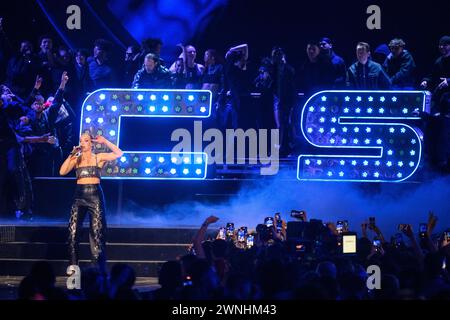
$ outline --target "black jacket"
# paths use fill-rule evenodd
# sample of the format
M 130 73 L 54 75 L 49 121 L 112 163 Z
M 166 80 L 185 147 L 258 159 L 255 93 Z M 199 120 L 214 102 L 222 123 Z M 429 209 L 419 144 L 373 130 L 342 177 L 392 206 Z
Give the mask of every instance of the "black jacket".
M 395 57 L 392 53 L 388 55 L 383 65 L 387 73 L 390 78 L 392 85 L 400 88 L 407 87 L 413 87 L 415 83 L 414 73 L 416 68 L 415 62 L 411 54 L 405 49 L 399 57 Z
M 170 87 L 170 71 L 166 68 L 161 66 L 157 66 L 153 73 L 148 73 L 143 67 L 135 74 L 134 79 L 132 84 L 132 88 L 136 89 L 143 88 L 162 88 L 162 89 Z
M 356 62 L 350 66 L 347 72 L 347 87 L 357 90 L 373 90 L 390 89 L 391 82 L 388 76 L 384 71 L 381 65 L 369 59 L 365 66 L 358 62 Z

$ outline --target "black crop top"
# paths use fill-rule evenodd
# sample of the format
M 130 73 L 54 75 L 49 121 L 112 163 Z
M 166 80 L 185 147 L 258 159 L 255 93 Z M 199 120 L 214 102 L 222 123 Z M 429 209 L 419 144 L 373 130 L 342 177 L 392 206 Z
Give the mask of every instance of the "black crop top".
M 101 169 L 98 165 L 97 160 L 97 156 L 95 155 L 96 162 L 96 166 L 85 166 L 76 168 L 76 177 L 77 179 L 86 178 L 99 178 L 100 180 L 101 174 Z

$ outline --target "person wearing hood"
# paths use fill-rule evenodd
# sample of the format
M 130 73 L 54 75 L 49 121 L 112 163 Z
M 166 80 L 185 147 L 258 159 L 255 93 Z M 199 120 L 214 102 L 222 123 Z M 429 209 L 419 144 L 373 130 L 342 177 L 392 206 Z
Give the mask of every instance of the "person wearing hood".
M 405 49 L 405 42 L 401 39 L 396 38 L 390 41 L 389 45 L 390 53 L 386 58 L 383 65 L 391 81 L 392 85 L 392 89 L 409 90 L 414 90 L 414 86 L 415 80 L 414 75 L 416 67 L 413 57 L 410 52 Z

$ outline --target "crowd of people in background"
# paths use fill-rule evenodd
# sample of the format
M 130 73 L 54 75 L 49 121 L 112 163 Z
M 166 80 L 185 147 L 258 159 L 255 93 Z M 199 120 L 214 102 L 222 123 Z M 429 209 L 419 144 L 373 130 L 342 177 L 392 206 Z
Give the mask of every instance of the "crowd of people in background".
M 81 275 L 81 289 L 65 289 L 55 286 L 55 274 L 48 262 L 37 262 L 28 276 L 23 279 L 18 289 L 17 298 L 28 300 L 233 300 L 371 300 L 450 299 L 450 275 L 448 262 L 450 258 L 450 228 L 437 233 L 438 218 L 430 211 L 427 223 L 422 224 L 417 231 L 409 224 L 398 225 L 399 231 L 390 240 L 385 238 L 373 217 L 363 222 L 353 250 L 343 251 L 343 236 L 354 234 L 348 223 L 325 223 L 317 219 L 307 219 L 305 211 L 296 211 L 301 213 L 297 220 L 287 223 L 278 214 L 267 218 L 253 230 L 245 228 L 233 229 L 231 223 L 217 231 L 209 232 L 207 228 L 219 221 L 219 217 L 211 216 L 206 219 L 195 235 L 188 253 L 174 260 L 165 262 L 159 270 L 159 288 L 135 287 L 136 277 L 133 267 L 122 263 L 113 265 L 109 274 L 94 267 L 83 269 Z M 380 267 L 379 282 L 369 281 L 373 286 L 368 286 L 369 266 Z
M 326 37 L 316 41 L 309 41 L 306 46 L 307 59 L 297 71 L 291 65 L 283 48 L 276 46 L 260 62 L 255 75 L 249 67 L 249 46 L 244 44 L 233 47 L 223 54 L 214 49 L 205 49 L 203 61 L 199 61 L 197 49 L 191 45 L 179 45 L 181 53 L 170 65 L 160 57 L 163 44 L 160 39 L 150 38 L 142 42 L 141 46 L 128 46 L 121 65 L 111 64 L 112 43 L 103 39 L 96 40 L 91 51 L 84 49 L 71 50 L 65 45 L 57 45 L 57 41 L 50 36 L 39 37 L 37 51 L 30 40 L 22 40 L 16 51 L 11 47 L 6 32 L 0 23 L 0 48 L 3 57 L 8 57 L 6 69 L 0 71 L 1 86 L 0 115 L 0 190 L 2 194 L 6 180 L 13 180 L 15 188 L 9 188 L 15 199 L 14 205 L 18 218 L 31 214 L 32 198 L 30 178 L 57 175 L 57 168 L 77 142 L 82 103 L 88 94 L 94 90 L 107 87 L 141 88 L 208 89 L 213 93 L 213 115 L 219 128 L 276 128 L 280 130 L 280 156 L 294 156 L 299 153 L 295 128 L 299 102 L 299 91 L 307 97 L 318 91 L 328 89 L 348 89 L 367 90 L 390 89 L 401 90 L 422 89 L 431 91 L 433 101 L 431 114 L 422 114 L 426 131 L 428 157 L 433 166 L 442 172 L 449 173 L 449 168 L 450 36 L 443 36 L 439 41 L 440 56 L 426 77 L 417 74 L 413 56 L 402 39 L 397 38 L 390 41 L 386 52 L 377 48 L 374 53 L 368 43 L 360 42 L 356 44 L 356 62 L 349 64 L 335 53 L 332 40 Z M 252 98 L 251 92 L 261 93 L 258 100 Z

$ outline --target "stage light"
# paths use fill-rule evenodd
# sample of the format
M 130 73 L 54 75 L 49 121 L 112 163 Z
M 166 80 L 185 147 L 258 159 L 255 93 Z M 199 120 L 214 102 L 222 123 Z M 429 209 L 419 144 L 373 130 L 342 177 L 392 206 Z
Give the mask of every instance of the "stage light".
M 340 177 L 343 177 L 344 176 L 344 172 L 342 171 L 340 171 L 339 174 Z
M 411 144 L 416 144 L 416 140 L 414 139 L 412 139 L 411 142 Z
M 389 127 L 389 132 L 392 133 L 396 132 L 395 131 L 395 130 L 392 126 L 390 129 Z
M 352 160 L 351 164 L 354 166 L 356 166 L 357 162 L 356 160 Z
M 169 96 L 165 94 L 166 95 L 162 95 L 164 96 L 162 97 L 164 101 L 168 101 L 169 100 Z
M 385 110 L 383 109 L 385 108 L 380 108 L 379 111 L 380 114 L 383 114 Z
M 118 108 L 116 107 L 118 106 L 115 105 L 111 106 L 111 110 L 114 112 L 116 112 Z
M 184 169 L 183 170 L 183 174 L 185 175 L 189 174 L 189 170 L 186 168 Z
M 381 143 L 382 145 L 382 140 L 381 139 L 377 139 L 376 142 L 376 143 L 380 145 Z
M 202 113 L 206 112 L 206 109 L 203 105 L 200 109 L 200 113 L 201 111 Z
M 359 131 L 359 127 L 355 127 L 354 130 L 355 133 L 358 133 Z
M 150 168 L 146 168 L 145 171 L 146 174 L 150 174 L 151 171 Z
M 400 178 L 402 178 L 402 173 L 398 172 L 400 173 L 397 173 L 397 177 Z
M 347 143 L 347 139 L 344 138 L 341 140 L 342 144 L 346 144 Z
M 325 122 L 325 118 L 324 117 L 320 117 L 319 122 L 324 123 Z
M 366 144 L 370 144 L 370 139 L 365 139 L 364 142 Z
M 174 168 L 173 167 L 170 171 L 170 172 L 172 175 L 176 174 L 176 169 Z
M 196 160 L 197 165 L 198 164 L 202 164 L 203 162 L 203 161 L 202 157 L 197 157 Z
M 92 123 L 91 122 L 91 117 L 90 119 L 89 117 L 85 119 L 85 122 L 88 124 Z
M 110 136 L 115 136 L 116 133 L 115 130 L 110 130 L 109 133 Z
M 356 108 L 355 111 L 356 113 L 360 113 L 361 111 L 361 109 L 360 108 Z
M 172 160 L 172 163 L 176 164 L 178 160 L 177 157 L 172 157 L 171 162 Z
M 406 129 L 405 128 L 401 128 L 400 131 L 401 133 L 405 133 L 406 131 Z
M 380 102 L 385 102 L 385 97 L 383 96 L 380 97 Z
M 322 163 L 322 160 L 319 159 L 319 161 L 318 159 L 316 163 L 319 165 L 323 164 Z
M 199 175 L 202 173 L 202 170 L 200 169 L 196 169 L 195 172 L 198 176 Z
M 314 110 L 315 110 L 313 106 L 310 106 L 309 109 L 310 112 L 314 112 Z
M 373 111 L 373 109 L 372 108 L 368 108 L 367 111 L 368 113 L 372 113 Z
M 392 155 L 393 153 L 393 151 L 392 150 L 388 150 L 387 153 L 388 155 Z
M 194 101 L 194 96 L 193 95 L 189 95 L 188 98 L 188 99 L 190 102 Z
M 343 127 L 342 130 L 342 131 L 346 133 L 348 130 L 348 128 L 347 127 Z
M 340 160 L 340 164 L 343 165 L 345 165 L 345 161 L 344 160 Z
M 323 105 L 320 109 L 321 112 L 325 112 L 326 110 L 326 109 Z
M 375 161 L 375 166 L 379 166 L 380 165 L 380 161 L 376 160 L 378 161 Z
M 393 166 L 392 165 L 392 162 L 390 161 L 389 161 L 385 164 L 389 167 Z
M 310 160 L 306 159 L 308 160 L 305 160 L 305 164 L 308 165 L 310 165 L 311 161 L 310 163 Z
M 350 97 L 348 96 L 346 96 L 345 99 L 346 102 L 349 102 L 350 101 Z
M 160 163 L 164 163 L 165 160 L 164 157 L 159 157 L 158 160 Z
M 168 107 L 167 106 L 163 106 L 162 109 L 163 112 L 167 112 L 168 111 Z
M 101 124 L 105 121 L 104 120 L 103 118 L 98 118 L 98 120 L 97 120 L 99 124 Z
M 408 113 L 408 109 L 407 108 L 403 108 L 402 111 L 405 115 L 406 114 Z
M 411 150 L 410 153 L 411 156 L 414 156 L 415 155 L 415 151 L 413 150 Z
M 349 108 L 345 108 L 343 109 L 344 113 L 348 113 L 349 112 Z
M 106 97 L 105 94 L 100 94 L 99 96 L 100 100 L 105 100 Z
M 327 101 L 327 97 L 326 96 L 322 96 L 321 100 L 324 102 Z
M 86 108 L 87 111 L 92 111 L 92 105 L 87 105 Z
M 359 140 L 355 138 L 354 140 L 353 138 L 353 143 L 356 144 L 358 144 Z
M 367 166 L 369 164 L 367 160 L 364 160 L 363 163 L 364 166 Z
M 141 94 L 140 93 L 137 97 L 138 100 L 141 101 L 143 100 L 144 96 Z
M 189 157 L 185 157 L 184 156 L 183 161 L 185 164 L 189 164 L 190 162 L 190 158 Z
M 365 179 L 368 175 L 368 173 L 367 172 L 363 172 L 362 175 Z
M 147 156 L 145 160 L 148 164 L 149 163 L 152 161 L 152 158 L 149 156 Z
M 415 163 L 412 161 L 410 161 L 409 164 L 410 167 L 414 167 Z
M 396 102 L 397 101 L 397 97 L 393 96 L 395 97 L 392 97 L 392 102 Z
M 335 142 L 335 139 L 333 138 L 332 138 L 328 141 L 332 144 L 336 143 Z
M 330 131 L 330 132 L 334 134 L 336 131 L 336 129 L 335 128 L 331 128 Z
M 369 96 L 368 99 L 369 102 L 373 102 L 373 100 L 374 100 L 372 96 Z
M 365 129 L 367 133 L 370 133 L 371 132 L 371 128 L 370 127 L 366 127 L 366 129 Z
M 331 177 L 332 176 L 332 172 L 330 171 L 328 171 L 327 175 Z
M 336 117 L 332 117 L 331 120 L 331 122 L 336 123 L 337 122 L 337 118 Z
M 379 172 L 375 172 L 374 175 L 375 178 L 378 178 L 379 176 Z
M 361 102 L 362 100 L 361 96 L 357 96 L 356 101 Z
M 321 133 L 324 133 L 324 128 L 320 128 L 318 131 Z
M 313 129 L 312 128 L 308 128 L 307 131 L 308 133 L 312 133 L 313 131 Z
M 151 96 L 150 94 L 150 99 L 151 101 L 155 101 L 156 99 L 156 95 L 152 94 Z
M 156 109 L 156 107 L 152 105 L 152 106 L 149 107 L 150 112 L 154 112 Z
M 399 167 L 402 167 L 403 166 L 403 162 L 401 161 L 399 161 L 398 164 Z
M 123 155 L 120 159 L 121 162 L 124 163 L 127 161 L 126 157 L 124 156 Z

